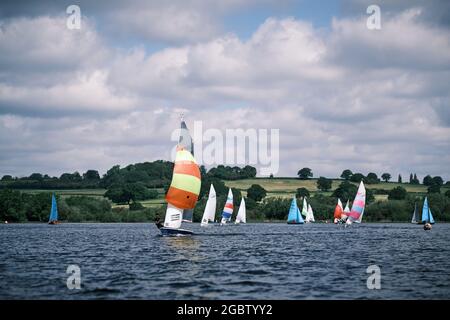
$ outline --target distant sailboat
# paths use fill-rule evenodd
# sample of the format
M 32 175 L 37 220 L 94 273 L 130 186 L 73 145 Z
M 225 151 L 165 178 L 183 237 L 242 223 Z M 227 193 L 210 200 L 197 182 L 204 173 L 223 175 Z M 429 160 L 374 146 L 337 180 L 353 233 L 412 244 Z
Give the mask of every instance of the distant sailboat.
M 336 224 L 342 219 L 343 211 L 343 207 L 340 199 L 338 197 L 338 202 L 335 208 L 334 213 L 334 223 Z
M 59 223 L 58 218 L 58 212 L 56 199 L 54 194 L 52 194 L 52 204 L 49 219 L 48 224 L 53 224 L 51 225 L 57 224 Z
M 199 168 L 192 153 L 193 149 L 192 141 L 185 123 L 182 119 L 180 138 L 177 148 L 172 180 L 170 187 L 166 195 L 166 201 L 168 202 L 164 224 L 160 229 L 163 236 L 181 236 L 194 234 L 191 230 L 181 229 L 182 221 L 192 221 L 192 214 L 191 210 L 195 207 L 201 187 L 201 177 Z
M 363 182 L 361 181 L 360 185 L 359 185 L 357 193 L 353 202 L 351 211 L 348 213 L 348 217 L 346 221 L 346 224 L 358 223 L 361 223 L 364 212 L 366 197 L 366 191 Z
M 216 193 L 213 184 L 211 184 L 207 202 L 205 208 L 203 216 L 201 223 L 201 226 L 207 226 L 209 221 L 210 222 L 214 222 L 215 218 L 216 208 Z
M 242 197 L 239 209 L 236 217 L 235 224 L 244 223 L 246 223 L 246 207 L 244 197 Z
M 349 202 L 349 200 L 347 200 L 347 202 L 343 212 L 341 216 L 342 221 L 343 220 L 346 220 L 348 217 L 348 213 L 350 213 Z
M 306 196 L 305 198 L 304 196 L 303 201 L 301 214 L 306 218 L 308 213 L 308 205 L 306 200 Z
M 298 209 L 296 198 L 294 197 L 291 203 L 287 221 L 288 224 L 302 224 L 305 222 L 304 221 L 300 212 L 299 207 Z
M 422 215 L 420 224 L 424 224 L 428 223 L 430 224 L 434 224 L 435 222 L 430 209 L 428 203 L 427 197 L 426 196 L 424 202 L 423 206 Z
M 411 221 L 411 223 L 417 224 L 418 223 L 417 218 L 418 218 L 417 213 L 417 204 L 415 203 L 414 211 Z
M 313 210 L 310 204 L 308 204 L 307 215 L 307 216 L 305 220 L 305 222 L 315 222 L 313 211 Z
M 225 204 L 222 214 L 221 225 L 225 225 L 227 222 L 231 220 L 231 218 L 233 211 L 233 195 L 231 189 L 229 189 L 229 190 L 226 203 Z

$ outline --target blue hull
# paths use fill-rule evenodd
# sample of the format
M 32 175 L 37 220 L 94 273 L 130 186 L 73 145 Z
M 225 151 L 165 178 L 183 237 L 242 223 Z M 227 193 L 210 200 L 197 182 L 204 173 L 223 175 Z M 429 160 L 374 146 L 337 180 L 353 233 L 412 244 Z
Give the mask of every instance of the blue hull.
M 177 237 L 182 236 L 189 236 L 194 234 L 192 231 L 184 229 L 177 229 L 171 228 L 163 227 L 159 229 L 161 232 L 162 236 L 173 236 Z

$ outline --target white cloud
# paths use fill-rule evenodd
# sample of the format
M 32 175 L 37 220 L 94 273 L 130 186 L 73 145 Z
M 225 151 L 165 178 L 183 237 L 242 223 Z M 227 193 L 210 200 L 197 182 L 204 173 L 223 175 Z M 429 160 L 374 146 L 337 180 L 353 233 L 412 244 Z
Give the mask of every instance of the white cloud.
M 154 159 L 168 159 L 171 149 L 170 132 L 178 126 L 177 118 L 183 109 L 188 121 L 201 120 L 210 128 L 280 128 L 281 175 L 293 175 L 303 166 L 311 167 L 316 175 L 337 176 L 346 168 L 365 173 L 389 171 L 393 176 L 410 173 L 442 175 L 448 180 L 450 173 L 446 165 L 450 157 L 449 100 L 448 83 L 450 79 L 449 34 L 447 30 L 425 24 L 417 16 L 420 12 L 414 9 L 384 19 L 381 32 L 367 30 L 364 19 L 347 18 L 334 21 L 328 33 L 314 29 L 311 24 L 291 18 L 282 19 L 268 18 L 247 41 L 232 34 L 223 34 L 203 41 L 165 48 L 150 54 L 142 47 L 134 47 L 127 51 L 118 51 L 105 45 L 94 29 L 90 29 L 92 39 L 67 71 L 59 59 L 54 65 L 50 62 L 53 54 L 72 48 L 71 39 L 64 49 L 49 50 L 48 59 L 44 54 L 39 58 L 49 72 L 38 72 L 45 86 L 20 80 L 8 81 L 8 77 L 0 78 L 0 124 L 1 173 L 29 174 L 32 167 L 51 173 L 62 170 L 106 169 L 117 163 L 123 164 Z M 51 37 L 44 37 L 41 45 L 32 42 L 31 47 L 51 47 Z M 34 54 L 21 61 L 23 69 L 37 61 Z M 10 52 L 0 63 L 13 59 Z M 47 143 L 55 136 L 59 137 L 55 143 Z M 63 78 L 53 77 L 55 73 L 64 74 Z M 97 59 L 95 53 L 108 59 Z M 55 117 L 60 117 L 54 126 Z

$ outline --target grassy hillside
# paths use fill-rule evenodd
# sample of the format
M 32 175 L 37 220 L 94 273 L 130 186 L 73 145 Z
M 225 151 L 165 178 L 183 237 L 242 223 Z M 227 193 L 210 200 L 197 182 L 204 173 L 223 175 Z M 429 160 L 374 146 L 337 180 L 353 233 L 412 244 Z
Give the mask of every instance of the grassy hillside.
M 250 179 L 231 181 L 226 181 L 225 184 L 229 187 L 233 187 L 243 191 L 249 188 L 253 184 L 259 184 L 269 192 L 267 193 L 275 195 L 279 194 L 281 195 L 289 193 L 290 194 L 295 193 L 297 188 L 303 187 L 307 189 L 311 192 L 317 192 L 317 179 L 304 180 L 288 178 L 283 179 L 281 178 L 274 179 L 266 178 L 258 178 L 256 179 Z M 401 186 L 411 193 L 427 193 L 427 187 L 423 185 L 411 185 L 407 183 L 402 184 L 391 182 L 381 182 L 377 184 L 365 184 L 367 189 L 377 189 L 390 190 L 398 186 Z M 332 183 L 332 187 L 331 192 L 336 189 L 343 180 L 334 179 Z M 442 187 L 442 190 L 446 191 L 446 187 Z M 359 184 L 355 183 L 353 184 L 357 185 Z
M 291 198 L 296 192 L 297 188 L 303 187 L 307 189 L 312 193 L 320 192 L 317 189 L 317 179 L 302 180 L 294 178 L 255 178 L 229 181 L 224 181 L 226 186 L 235 188 L 241 191 L 244 196 L 246 196 L 246 190 L 253 184 L 260 184 L 267 192 L 267 197 L 282 197 Z M 64 197 L 69 196 L 88 196 L 101 198 L 107 190 L 103 189 L 83 189 L 61 190 L 46 190 L 34 189 L 20 191 L 28 193 L 54 192 Z M 427 187 L 423 185 L 411 185 L 407 183 L 401 184 L 394 182 L 381 182 L 377 184 L 366 184 L 366 189 L 377 189 L 390 190 L 398 186 L 402 186 L 410 193 L 415 193 L 418 195 L 423 195 L 427 193 Z M 141 201 L 142 205 L 154 208 L 165 204 L 164 195 L 164 190 L 161 188 L 158 189 L 159 194 L 158 198 L 149 200 Z M 334 179 L 332 183 L 332 188 L 330 191 L 321 193 L 329 196 L 339 185 L 344 180 Z M 376 200 L 387 200 L 387 195 L 379 194 L 375 195 Z M 450 189 L 449 187 L 443 186 L 440 191 L 443 193 Z M 115 207 L 129 207 L 126 205 L 121 205 L 111 204 Z

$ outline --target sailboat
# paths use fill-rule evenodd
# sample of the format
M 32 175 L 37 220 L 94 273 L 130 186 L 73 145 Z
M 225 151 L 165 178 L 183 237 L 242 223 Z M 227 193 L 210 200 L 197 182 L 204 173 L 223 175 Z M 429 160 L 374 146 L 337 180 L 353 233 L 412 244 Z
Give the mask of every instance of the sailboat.
M 303 201 L 301 214 L 306 218 L 308 214 L 308 205 L 306 200 L 306 196 L 305 198 L 304 196 Z
M 417 224 L 418 223 L 417 218 L 418 218 L 417 209 L 417 205 L 415 202 L 415 205 L 413 215 L 411 221 L 411 223 Z
M 424 224 L 428 223 L 430 224 L 434 224 L 435 222 L 430 209 L 428 203 L 427 197 L 425 197 L 422 213 L 421 222 L 418 223 L 420 224 Z
M 233 195 L 231 189 L 230 187 L 227 198 L 222 214 L 221 225 L 225 225 L 227 222 L 231 220 L 231 218 L 233 211 Z
M 341 216 L 341 220 L 345 221 L 348 217 L 349 212 L 350 214 L 349 200 L 347 200 L 347 202 L 343 212 Z
M 338 202 L 335 208 L 334 213 L 334 223 L 336 224 L 342 219 L 343 211 L 342 203 L 340 199 L 338 197 Z
M 246 223 L 246 208 L 245 204 L 244 197 L 242 197 L 239 209 L 236 217 L 235 224 L 244 223 Z
M 287 221 L 288 224 L 302 224 L 305 222 L 304 221 L 300 212 L 299 207 L 298 209 L 296 198 L 294 197 L 291 203 Z
M 192 221 L 192 211 L 198 199 L 201 185 L 201 177 L 199 168 L 192 153 L 193 151 L 193 144 L 186 125 L 182 118 L 181 123 L 180 139 L 176 149 L 176 155 L 175 162 L 171 184 L 166 195 L 167 207 L 164 225 L 160 229 L 163 236 L 181 236 L 194 234 L 191 230 L 181 229 L 182 221 Z
M 203 216 L 201 222 L 201 226 L 204 227 L 208 225 L 208 222 L 214 222 L 216 210 L 216 193 L 213 184 L 211 184 L 207 202 L 205 208 Z
M 353 223 L 361 223 L 364 212 L 366 196 L 366 191 L 363 182 L 361 181 L 360 185 L 359 185 L 357 193 L 353 202 L 351 211 L 347 214 L 349 216 L 348 217 L 345 223 L 349 225 Z
M 54 225 L 55 224 L 59 224 L 58 217 L 58 212 L 56 199 L 54 194 L 52 194 L 52 204 L 49 219 L 48 224 Z
M 313 210 L 310 204 L 308 204 L 307 215 L 307 216 L 305 220 L 305 222 L 315 222 L 313 211 Z

